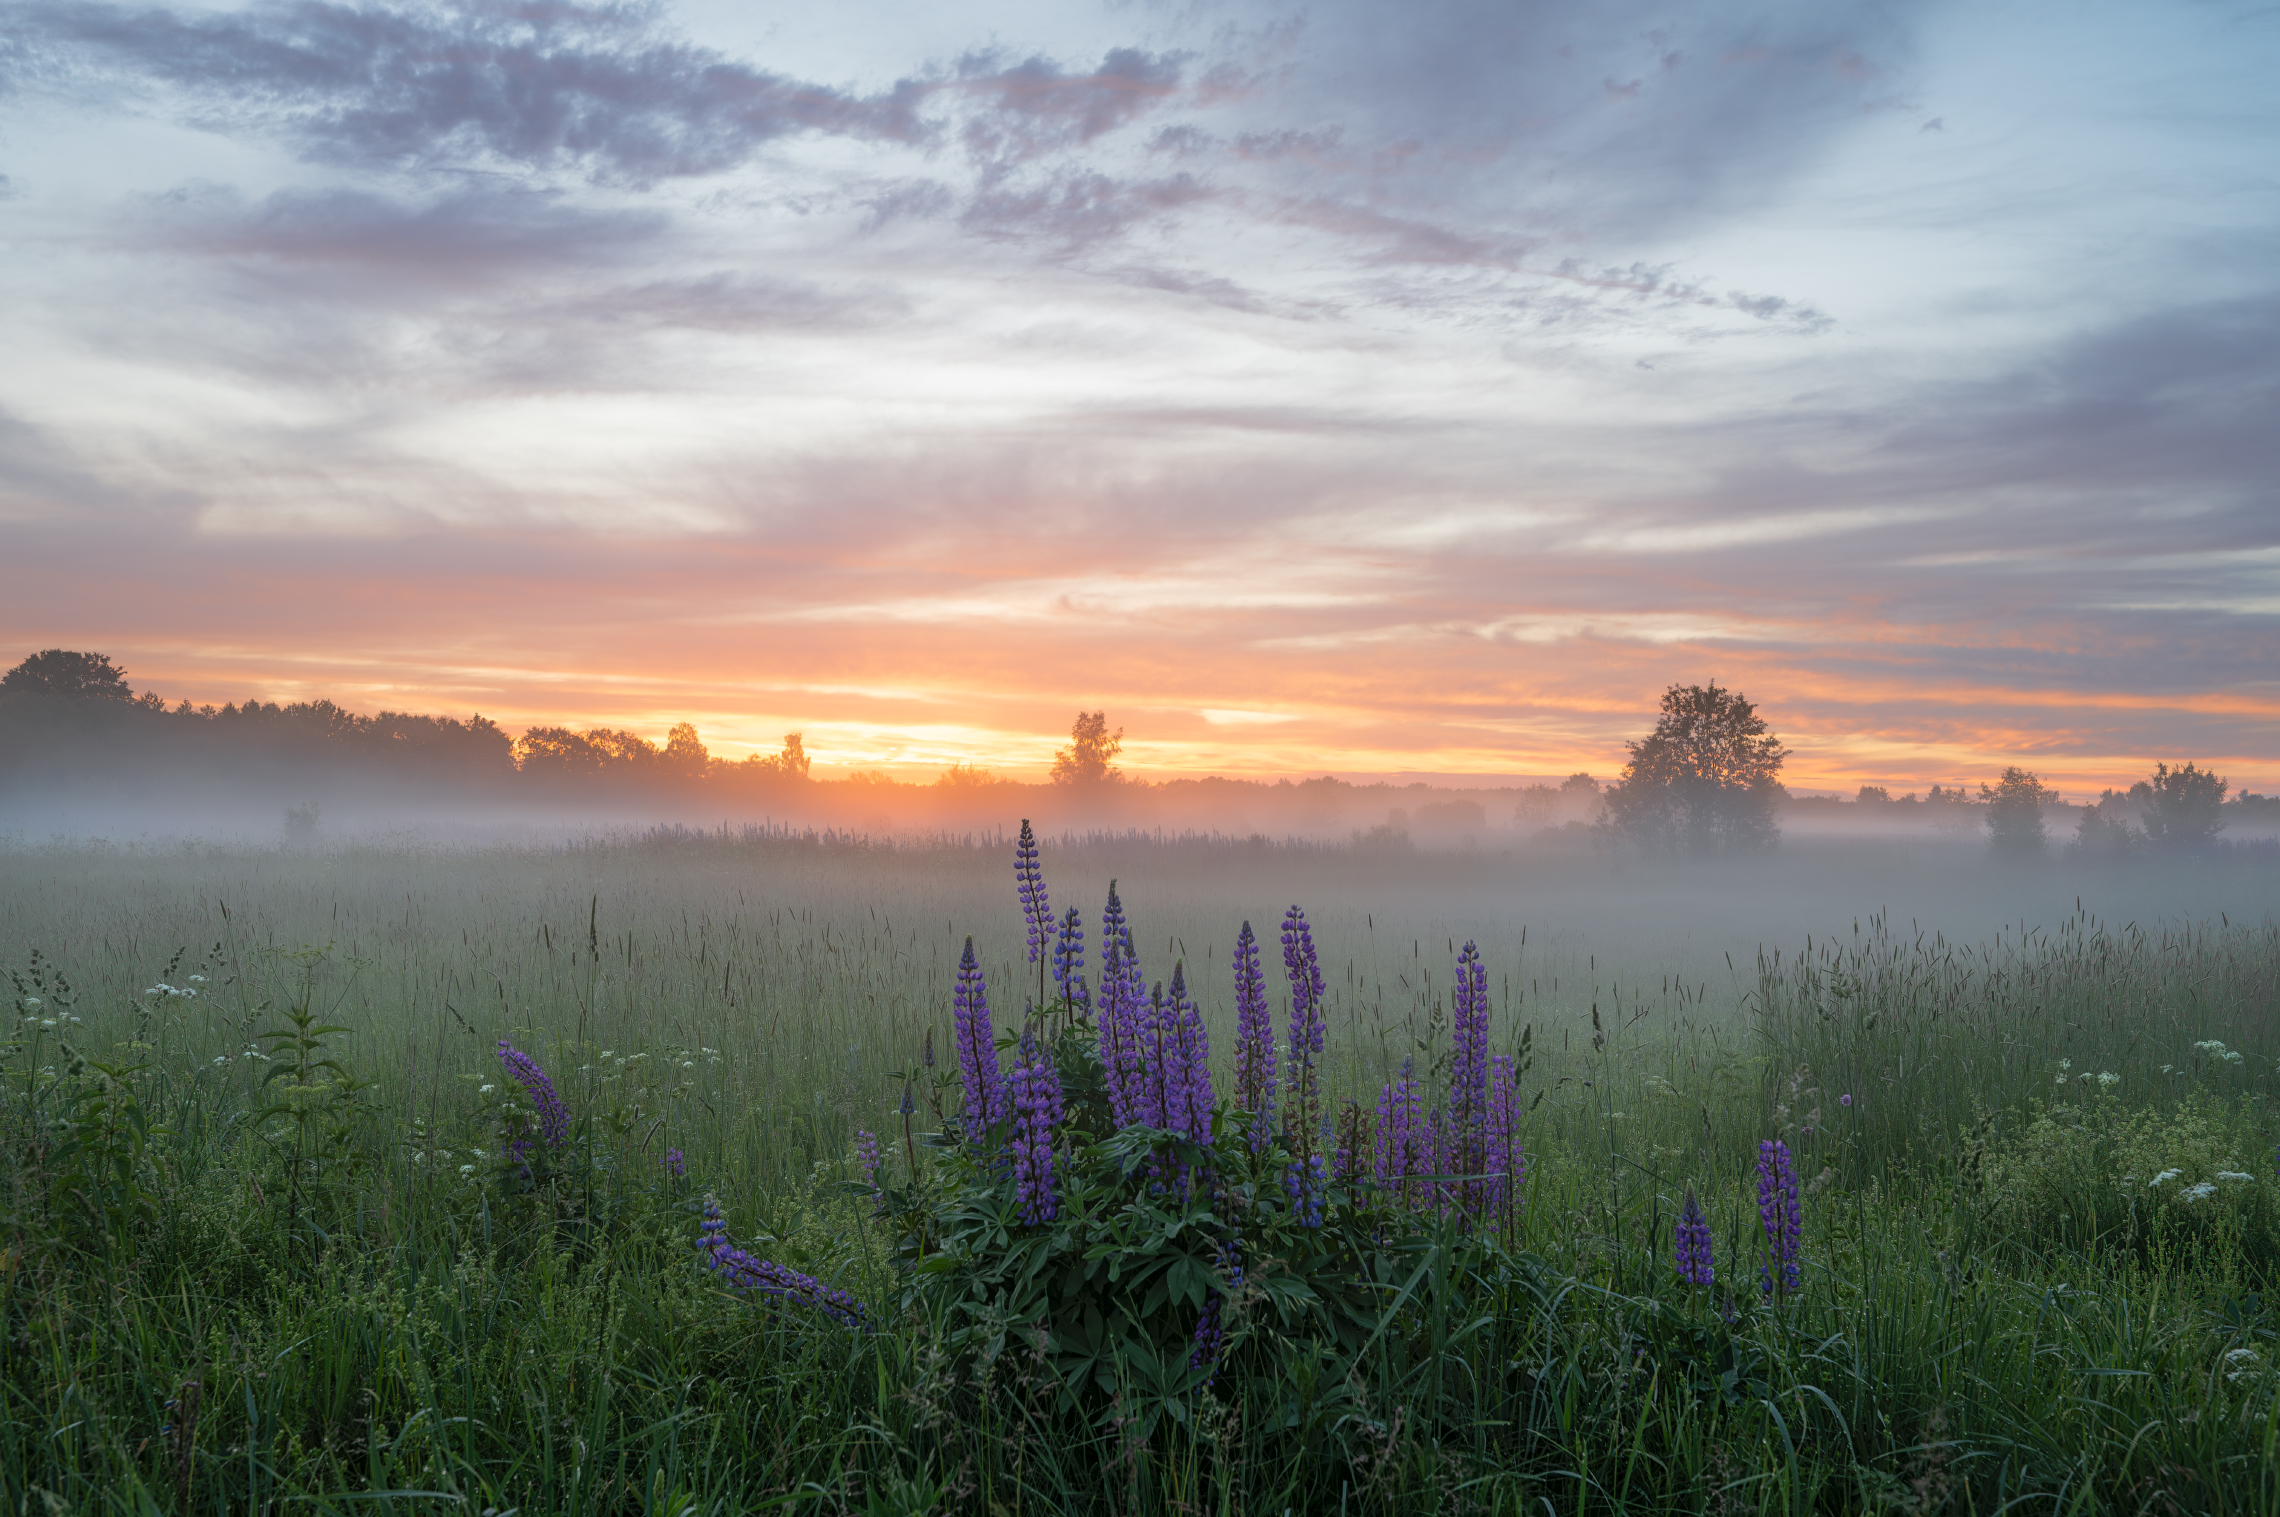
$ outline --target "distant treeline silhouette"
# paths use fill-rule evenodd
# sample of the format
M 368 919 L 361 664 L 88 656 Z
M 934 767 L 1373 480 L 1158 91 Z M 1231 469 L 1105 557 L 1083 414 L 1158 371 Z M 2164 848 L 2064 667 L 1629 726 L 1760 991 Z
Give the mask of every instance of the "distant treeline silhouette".
M 104 654 L 52 649 L 33 654 L 0 677 L 0 780 L 138 785 L 154 777 L 202 776 L 283 787 L 325 773 L 348 785 L 369 777 L 489 796 L 677 796 L 699 807 L 840 818 L 843 824 L 960 830 L 1008 808 L 1042 805 L 1058 825 L 1193 829 L 1244 836 L 1257 827 L 1344 839 L 1383 851 L 1517 832 L 1570 849 L 1628 846 L 1650 854 L 1725 854 L 1763 849 L 1779 839 L 1778 815 L 1872 818 L 1987 831 L 1998 853 L 2033 854 L 2046 848 L 2045 813 L 2077 823 L 2065 851 L 2075 858 L 2114 858 L 2211 845 L 2229 820 L 2280 822 L 2280 799 L 2244 793 L 2227 801 L 2225 780 L 2192 764 L 2158 767 L 2148 780 L 2082 808 L 2062 807 L 2034 775 L 2012 768 L 1993 786 L 1934 785 L 1923 799 L 1864 784 L 1853 801 L 1792 798 L 1777 777 L 1787 752 L 1745 697 L 1712 684 L 1669 687 L 1655 726 L 1611 785 L 1579 772 L 1557 787 L 1483 781 L 1476 787 L 1190 777 L 1136 784 L 1116 766 L 1123 735 L 1100 711 L 1078 713 L 1046 785 L 1032 785 L 954 764 L 930 784 L 910 784 L 873 771 L 816 781 L 799 731 L 786 734 L 778 752 L 732 760 L 712 756 L 693 723 L 675 724 L 662 745 L 624 729 L 538 725 L 513 738 L 493 720 L 386 711 L 362 716 L 326 700 L 197 705 L 131 689 L 126 672 Z M 314 829 L 314 806 L 296 814 L 301 831 Z

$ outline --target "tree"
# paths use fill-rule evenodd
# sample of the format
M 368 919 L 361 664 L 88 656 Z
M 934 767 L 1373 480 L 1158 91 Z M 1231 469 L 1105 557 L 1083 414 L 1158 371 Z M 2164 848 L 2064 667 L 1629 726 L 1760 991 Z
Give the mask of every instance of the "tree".
M 0 693 L 43 695 L 130 701 L 134 698 L 123 671 L 104 654 L 51 649 L 33 654 L 0 678 Z
M 1749 700 L 1712 682 L 1706 686 L 1672 686 L 1666 691 L 1655 728 L 1643 741 L 1627 744 L 1631 757 L 1618 783 L 1605 792 L 1605 828 L 1613 836 L 1654 852 L 1705 855 L 1764 848 L 1779 839 L 1773 808 L 1782 793 L 1776 775 L 1788 754 Z
M 2158 848 L 2184 851 L 2208 848 L 2226 825 L 2221 811 L 2230 782 L 2189 762 L 2177 770 L 2159 763 L 2152 778 L 2132 788 L 2133 798 L 2143 791 L 2143 825 L 2149 845 Z
M 2046 844 L 2043 806 L 2058 799 L 2057 793 L 2042 784 L 2035 775 L 2016 766 L 2006 767 L 1995 787 L 1980 785 L 1980 799 L 1985 805 L 1991 845 L 1996 854 L 2008 857 L 2034 857 L 2042 855 Z
M 693 724 L 685 721 L 671 727 L 663 754 L 664 766 L 677 777 L 688 779 L 700 779 L 706 774 L 710 761 L 710 755 Z
M 1065 785 L 1093 785 L 1121 779 L 1121 772 L 1112 762 L 1121 749 L 1122 729 L 1109 733 L 1103 712 L 1084 713 L 1079 711 L 1071 730 L 1072 745 L 1056 751 L 1051 777 L 1054 783 Z

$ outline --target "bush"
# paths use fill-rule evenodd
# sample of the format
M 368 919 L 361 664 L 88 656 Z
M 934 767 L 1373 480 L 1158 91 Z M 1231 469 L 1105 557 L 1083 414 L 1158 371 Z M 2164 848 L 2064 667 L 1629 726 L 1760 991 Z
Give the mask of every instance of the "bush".
M 1977 1169 L 1971 1221 L 1998 1246 L 2042 1252 L 2055 1245 L 2172 1262 L 2235 1250 L 2246 1272 L 2263 1281 L 2280 1272 L 2280 1209 L 2265 1137 L 2249 1108 L 2199 1090 L 2170 1105 L 2126 1106 L 2115 1092 L 2088 1074 L 2073 1079 L 2081 1097 L 2039 1102 L 2020 1131 L 1989 1146 Z

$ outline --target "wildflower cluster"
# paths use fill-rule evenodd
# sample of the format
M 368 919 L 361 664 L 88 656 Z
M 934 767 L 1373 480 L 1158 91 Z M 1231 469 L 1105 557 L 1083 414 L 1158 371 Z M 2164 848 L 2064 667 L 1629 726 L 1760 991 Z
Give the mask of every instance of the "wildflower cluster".
M 1413 1059 L 1405 1059 L 1400 1077 L 1381 1088 L 1373 1156 L 1376 1182 L 1400 1202 L 1414 1208 L 1445 1213 L 1453 1206 L 1471 1221 L 1508 1218 L 1525 1176 L 1525 1159 L 1518 1140 L 1517 1068 L 1511 1057 L 1489 1054 L 1489 1006 L 1485 970 L 1475 943 L 1467 942 L 1459 957 L 1454 994 L 1452 1069 L 1446 1106 L 1427 1111 Z

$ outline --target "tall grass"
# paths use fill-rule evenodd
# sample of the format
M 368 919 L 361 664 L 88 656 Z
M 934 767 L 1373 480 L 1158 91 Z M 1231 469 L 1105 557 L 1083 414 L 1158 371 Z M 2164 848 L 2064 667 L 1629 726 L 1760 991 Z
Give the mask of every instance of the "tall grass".
M 976 927 L 1000 997 L 1022 985 L 1007 852 L 688 840 L 503 854 L 18 851 L 0 896 L 0 954 L 79 1025 L 21 1029 L 6 1066 L 6 1253 L 0 1256 L 0 1494 L 15 1511 L 1535 1511 L 2276 1511 L 2272 1197 L 2280 935 L 2270 921 L 2109 929 L 2086 915 L 1968 943 L 1886 927 L 1767 954 L 1723 983 L 1568 941 L 1486 932 L 1500 1048 L 1531 1028 L 1526 1202 L 1510 1259 L 1471 1297 L 1419 1289 L 1362 1358 L 1292 1356 L 1275 1385 L 1155 1424 L 1072 1413 L 1018 1335 L 984 1362 L 952 1354 L 941 1323 L 907 1309 L 887 1222 L 845 1190 L 855 1127 L 901 1137 L 890 1110 L 932 1027 L 944 1057 L 955 950 Z M 1056 903 L 1093 909 L 1116 870 L 1154 974 L 1184 957 L 1228 1049 L 1231 907 L 1268 924 L 1290 896 L 1329 895 L 1315 922 L 1332 983 L 1332 1095 L 1368 1101 L 1392 1064 L 1441 1047 L 1442 989 L 1477 865 L 1372 901 L 1338 856 L 1204 844 L 1046 853 Z M 496 1139 L 500 1036 L 544 1062 L 581 1122 L 582 1179 L 531 1195 L 458 1169 Z M 727 1296 L 693 1264 L 694 1198 L 716 1192 L 746 1246 L 851 1290 L 885 1316 L 885 1331 L 854 1334 Z M 1761 1301 L 1752 1164 L 1759 1139 L 1788 1141 L 1808 1182 L 1804 1289 L 1776 1310 Z M 277 1103 L 280 1019 L 298 1006 L 363 1089 L 311 1098 L 300 1149 L 258 1138 L 246 1115 Z M 2152 1193 L 2128 1156 L 2169 1150 L 2255 1171 L 2197 1206 Z M 1721 1282 L 1690 1292 L 1671 1268 L 1671 1220 L 1690 1186 L 1711 1213 Z M 130 1096 L 145 1143 L 111 1190 L 58 1196 L 57 1181 L 124 1145 Z M 2017 1234 L 2133 1184 L 2130 1223 Z M 117 1076 L 72 1072 L 60 1037 Z M 667 1146 L 688 1154 L 686 1182 L 664 1173 Z

